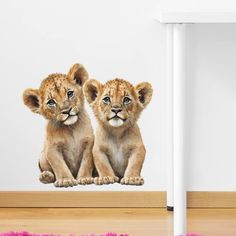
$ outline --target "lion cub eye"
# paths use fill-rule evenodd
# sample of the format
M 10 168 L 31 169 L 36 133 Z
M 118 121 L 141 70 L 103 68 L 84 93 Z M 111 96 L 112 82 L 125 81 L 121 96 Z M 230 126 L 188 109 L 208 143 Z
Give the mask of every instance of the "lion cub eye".
M 53 99 L 49 99 L 51 100 L 48 100 L 47 105 L 50 106 L 55 106 L 56 104 L 56 103 Z
M 107 96 L 103 98 L 103 101 L 105 104 L 109 104 L 111 102 L 110 97 Z
M 74 95 L 74 91 L 70 90 L 72 91 L 68 91 L 67 94 L 67 95 L 70 100 Z
M 130 104 L 132 100 L 128 97 L 124 97 L 123 102 L 125 105 Z

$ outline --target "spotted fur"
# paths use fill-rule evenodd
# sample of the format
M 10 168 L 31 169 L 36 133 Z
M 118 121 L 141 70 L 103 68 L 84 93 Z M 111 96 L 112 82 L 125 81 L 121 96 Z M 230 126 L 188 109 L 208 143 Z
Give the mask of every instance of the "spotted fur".
M 92 161 L 93 132 L 90 120 L 84 108 L 84 97 L 82 87 L 88 78 L 88 74 L 84 67 L 79 64 L 74 64 L 66 75 L 57 73 L 50 75 L 42 81 L 39 89 L 28 89 L 24 91 L 23 96 L 24 104 L 34 112 L 40 114 L 48 120 L 46 131 L 46 139 L 39 163 L 41 171 L 40 181 L 44 183 L 53 183 L 57 187 L 67 187 L 79 184 L 87 184 L 92 183 L 93 159 Z
M 103 85 L 96 80 L 87 80 L 83 88 L 86 99 L 90 104 L 97 119 L 99 125 L 95 135 L 95 140 L 93 150 L 94 162 L 99 175 L 94 181 L 97 184 L 107 184 L 116 182 L 120 180 L 120 184 L 137 185 L 141 185 L 145 182 L 140 175 L 145 156 L 145 149 L 137 122 L 138 119 L 142 111 L 151 100 L 153 90 L 151 85 L 146 82 L 141 83 L 135 86 L 123 79 L 115 79 L 109 81 Z

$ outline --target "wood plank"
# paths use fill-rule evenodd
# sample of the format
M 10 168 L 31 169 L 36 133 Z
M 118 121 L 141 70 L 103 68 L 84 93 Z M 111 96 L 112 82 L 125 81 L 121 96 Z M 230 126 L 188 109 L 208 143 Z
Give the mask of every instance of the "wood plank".
M 166 192 L 135 192 L 126 191 L 124 192 L 109 191 L 95 192 L 69 192 L 50 191 L 46 192 L 40 191 L 36 191 L 32 192 L 0 192 L 0 207 L 166 207 Z
M 168 236 L 173 235 L 172 229 L 173 223 L 173 212 L 168 212 L 162 208 L 0 208 L 0 232 L 15 231 L 29 231 L 33 233 L 51 233 L 68 236 L 72 234 L 77 235 L 85 235 L 93 233 L 104 233 L 108 231 L 120 233 L 125 232 L 132 236 L 142 236 L 146 235 L 155 236 L 153 235 Z M 236 235 L 236 209 L 219 209 L 208 208 L 204 209 L 187 209 L 188 225 L 188 232 L 197 232 L 201 235 L 206 236 L 213 236 Z
M 75 207 L 134 207 L 139 208 L 144 207 L 151 208 L 166 207 L 166 192 L 148 191 L 134 191 L 116 192 L 112 191 L 92 192 L 80 192 L 48 191 L 44 192 L 40 191 L 29 192 L 0 192 L 0 207 Z M 187 193 L 188 205 L 189 208 L 236 208 L 236 192 L 201 192 L 196 191 Z
M 188 192 L 187 197 L 188 195 L 188 207 L 199 208 L 236 208 L 236 192 L 221 192 L 217 191 L 207 192 L 200 191 L 202 192 L 193 191 L 195 192 Z
M 168 212 L 162 208 L 49 208 L 0 208 L 0 232 L 15 231 L 24 231 L 26 230 L 31 232 L 40 234 L 51 233 L 68 236 L 69 235 L 89 235 L 92 233 L 100 234 L 109 232 L 126 233 L 131 236 L 142 236 L 146 235 L 155 236 L 153 235 L 167 236 L 172 235 L 172 213 Z

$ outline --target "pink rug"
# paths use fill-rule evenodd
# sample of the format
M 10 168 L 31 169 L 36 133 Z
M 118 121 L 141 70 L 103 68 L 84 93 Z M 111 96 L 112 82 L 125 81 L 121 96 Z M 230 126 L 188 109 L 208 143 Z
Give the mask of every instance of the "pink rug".
M 41 234 L 37 234 L 26 232 L 11 232 L 1 233 L 0 231 L 0 236 L 61 236 L 57 234 L 47 234 L 49 233 Z M 128 234 L 124 234 L 110 233 L 101 234 L 97 234 L 91 233 L 93 234 L 83 234 L 79 236 L 128 236 Z M 76 236 L 72 234 L 71 234 L 70 236 Z
M 35 234 L 27 232 L 11 232 L 1 233 L 0 231 L 0 236 L 59 236 L 61 235 L 53 234 Z M 94 234 L 83 234 L 79 236 L 129 236 L 129 235 L 125 233 L 124 234 L 110 233 L 100 234 L 96 234 L 92 233 Z M 198 234 L 194 233 L 192 234 L 188 234 L 185 236 L 201 236 Z M 76 236 L 72 234 L 72 235 L 69 236 Z

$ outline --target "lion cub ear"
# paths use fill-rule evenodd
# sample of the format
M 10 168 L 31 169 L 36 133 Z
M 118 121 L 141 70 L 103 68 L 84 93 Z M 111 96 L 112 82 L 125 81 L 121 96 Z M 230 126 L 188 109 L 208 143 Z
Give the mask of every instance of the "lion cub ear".
M 86 81 L 83 87 L 83 92 L 89 104 L 93 103 L 97 98 L 100 93 L 101 93 L 103 85 L 98 81 L 94 79 L 89 79 L 91 80 Z
M 23 100 L 25 105 L 30 108 L 32 112 L 36 113 L 40 113 L 39 110 L 40 105 L 39 104 L 39 93 L 37 89 L 26 89 L 23 94 Z
M 83 84 L 84 84 L 87 79 L 88 81 L 88 73 L 84 67 L 83 65 L 76 63 L 78 64 L 74 64 L 70 69 L 67 75 L 67 77 L 68 79 L 76 82 L 79 86 L 83 86 Z
M 146 107 L 151 100 L 153 92 L 153 90 L 151 84 L 147 82 L 143 82 L 135 86 L 135 90 L 138 96 L 139 102 L 143 105 L 141 106 Z

